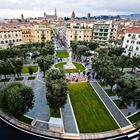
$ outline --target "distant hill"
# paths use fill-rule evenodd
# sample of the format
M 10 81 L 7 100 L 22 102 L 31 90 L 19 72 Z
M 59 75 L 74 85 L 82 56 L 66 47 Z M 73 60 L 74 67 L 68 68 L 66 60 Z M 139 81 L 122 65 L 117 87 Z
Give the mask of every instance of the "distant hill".
M 140 14 L 131 14 L 129 15 L 120 15 L 121 18 L 128 19 L 128 18 L 131 19 L 135 19 L 140 20 Z

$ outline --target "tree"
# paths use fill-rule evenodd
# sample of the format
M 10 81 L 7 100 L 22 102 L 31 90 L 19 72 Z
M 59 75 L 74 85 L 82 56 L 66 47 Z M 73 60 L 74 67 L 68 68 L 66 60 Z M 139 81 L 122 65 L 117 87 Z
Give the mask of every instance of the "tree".
M 116 92 L 119 97 L 121 97 L 122 101 L 123 104 L 123 102 L 129 105 L 132 103 L 137 105 L 137 107 L 140 107 L 140 91 L 139 93 L 140 89 L 140 80 L 132 78 L 124 77 L 123 77 L 117 81 L 117 85 Z
M 65 79 L 65 74 L 63 70 L 60 70 L 52 69 L 48 71 L 47 70 L 46 79 L 46 89 L 47 89 L 46 93 L 46 97 L 49 105 L 52 110 L 53 108 L 55 113 L 56 113 L 58 109 L 64 106 L 66 102 L 67 96 L 67 92 L 68 88 L 67 87 L 67 83 Z
M 104 77 L 103 77 L 107 83 L 109 86 L 110 84 L 111 90 L 110 91 L 111 93 L 114 85 L 115 85 L 117 80 L 121 77 L 122 73 L 120 70 L 113 65 L 107 65 L 105 69 L 101 69 L 104 71 Z
M 9 63 L 2 60 L 0 60 L 0 75 L 4 75 L 6 81 L 7 77 L 7 75 L 11 74 L 12 70 L 12 69 Z
M 109 55 L 110 56 L 114 55 L 117 56 L 117 57 L 122 55 L 124 51 L 124 48 L 110 48 L 108 56 Z
M 33 68 L 31 67 L 29 67 L 28 70 L 30 75 L 32 76 L 33 72 Z
M 88 55 L 91 54 L 87 52 L 89 52 L 89 48 L 83 45 L 78 45 L 77 49 L 76 50 L 76 54 L 80 60 L 81 62 L 81 57 L 82 55 L 85 56 L 88 54 Z
M 108 51 L 109 53 L 108 49 L 100 49 L 99 52 L 99 58 L 103 60 L 106 60 L 108 57 Z
M 37 58 L 37 62 L 40 68 L 43 73 L 44 78 L 45 77 L 45 73 L 47 69 L 48 70 L 54 62 L 53 59 L 54 58 L 50 55 L 46 55 L 48 56 L 41 56 Z
M 97 48 L 99 48 L 99 44 L 95 42 L 89 42 L 88 41 L 87 46 L 91 51 L 93 51 Z
M 43 48 L 40 50 L 40 54 L 44 56 L 49 55 L 54 55 L 54 46 L 52 45 L 48 45 L 50 46 L 47 46 Z
M 72 49 L 73 54 L 75 55 L 76 53 L 78 42 L 76 41 L 72 41 L 71 40 L 70 45 Z
M 140 65 L 140 56 L 138 57 L 133 57 L 131 61 L 132 63 L 132 71 L 130 72 L 133 72 L 134 68 Z
M 17 57 L 15 58 L 11 59 L 13 58 L 9 59 L 10 66 L 11 65 L 12 66 L 14 70 L 17 75 L 18 78 L 21 76 L 23 64 L 23 60 L 24 59 Z
M 116 59 L 114 59 L 114 65 L 121 68 L 123 70 L 121 70 L 123 73 L 124 68 L 131 64 L 131 61 L 129 57 L 127 56 L 121 55 L 123 56 L 116 57 Z
M 34 101 L 34 97 L 33 90 L 30 88 L 20 83 L 13 83 L 6 85 L 7 86 L 1 88 L 0 91 L 1 95 L 0 93 L 0 108 L 6 113 L 14 117 L 18 118 L 22 117 L 22 115 L 26 113 L 29 109 L 32 109 Z

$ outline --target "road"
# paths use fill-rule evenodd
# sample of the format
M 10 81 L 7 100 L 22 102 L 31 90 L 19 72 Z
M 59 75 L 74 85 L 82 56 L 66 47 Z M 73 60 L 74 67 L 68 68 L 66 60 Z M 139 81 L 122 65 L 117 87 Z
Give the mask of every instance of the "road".
M 0 139 L 3 140 L 47 140 L 45 138 L 41 138 L 37 136 L 32 135 L 19 130 L 9 125 L 0 119 Z

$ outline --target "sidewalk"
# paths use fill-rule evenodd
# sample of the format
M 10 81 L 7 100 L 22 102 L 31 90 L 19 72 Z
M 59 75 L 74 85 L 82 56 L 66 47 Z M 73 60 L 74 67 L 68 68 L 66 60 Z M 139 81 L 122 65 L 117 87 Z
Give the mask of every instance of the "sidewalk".
M 67 102 L 64 107 L 63 109 L 62 107 L 62 111 L 63 119 L 64 129 L 65 133 L 78 133 L 76 127 L 76 126 L 72 112 L 69 101 L 67 98 Z
M 131 124 L 128 120 L 123 114 L 115 105 L 107 95 L 105 92 L 99 85 L 96 81 L 92 81 L 90 82 L 93 87 L 103 101 L 104 103 L 107 107 L 111 113 L 114 117 L 117 122 L 121 128 L 124 127 L 129 126 L 127 125 L 131 125 Z

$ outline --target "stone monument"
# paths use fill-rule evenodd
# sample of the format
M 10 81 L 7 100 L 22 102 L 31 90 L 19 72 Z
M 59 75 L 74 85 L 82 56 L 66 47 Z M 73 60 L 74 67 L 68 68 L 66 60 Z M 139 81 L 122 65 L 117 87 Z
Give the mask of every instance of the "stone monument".
M 73 51 L 69 50 L 69 55 L 68 60 L 66 65 L 64 65 L 64 69 L 76 69 L 75 65 L 72 63 L 72 52 Z

